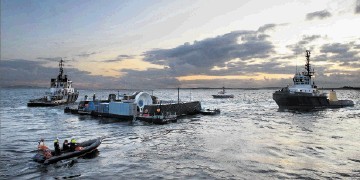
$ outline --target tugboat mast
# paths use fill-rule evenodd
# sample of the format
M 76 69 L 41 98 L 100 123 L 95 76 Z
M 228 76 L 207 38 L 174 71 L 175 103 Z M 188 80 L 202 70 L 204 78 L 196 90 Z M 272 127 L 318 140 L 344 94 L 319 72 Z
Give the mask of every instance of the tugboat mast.
M 58 79 L 62 79 L 63 75 L 63 62 L 64 62 L 62 58 L 59 63 L 60 73 L 59 71 Z
M 311 54 L 309 50 L 306 50 L 306 57 L 305 55 L 306 59 L 305 69 L 307 72 L 303 75 L 310 77 L 311 79 L 311 77 L 314 73 L 314 71 L 311 71 L 310 62 L 310 54 Z

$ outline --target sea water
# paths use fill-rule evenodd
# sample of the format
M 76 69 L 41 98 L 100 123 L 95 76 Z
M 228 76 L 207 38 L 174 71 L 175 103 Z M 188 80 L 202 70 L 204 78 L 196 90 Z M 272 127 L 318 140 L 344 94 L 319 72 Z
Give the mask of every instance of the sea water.
M 72 178 L 89 179 L 211 179 L 277 179 L 281 178 L 318 179 L 344 179 L 360 179 L 360 91 L 350 90 L 337 90 L 338 99 L 351 99 L 357 104 L 353 107 L 306 112 L 294 111 L 279 111 L 277 105 L 272 99 L 272 93 L 276 90 L 226 90 L 230 94 L 236 95 L 234 99 L 213 99 L 211 95 L 216 94 L 218 90 L 180 90 L 180 101 L 199 100 L 204 108 L 221 108 L 221 114 L 213 116 L 196 115 L 183 117 L 176 122 L 164 125 L 154 125 L 136 121 L 132 122 L 115 119 L 96 118 L 63 113 L 65 106 L 51 107 L 26 107 L 27 100 L 43 96 L 47 89 L 1 89 L 0 105 L 1 131 L 1 159 L 0 163 L 1 179 L 13 178 L 32 179 Z M 30 160 L 36 152 L 38 139 L 44 138 L 47 145 L 53 149 L 53 141 L 57 136 L 62 144 L 64 139 L 76 138 L 78 142 L 99 137 L 105 138 L 98 148 L 99 153 L 96 157 L 88 159 L 73 159 L 46 166 Z M 81 90 L 78 102 L 87 94 L 90 98 L 95 92 L 97 98 L 106 99 L 109 93 L 120 94 L 133 92 L 120 90 Z M 177 89 L 147 91 L 163 100 L 177 100 Z

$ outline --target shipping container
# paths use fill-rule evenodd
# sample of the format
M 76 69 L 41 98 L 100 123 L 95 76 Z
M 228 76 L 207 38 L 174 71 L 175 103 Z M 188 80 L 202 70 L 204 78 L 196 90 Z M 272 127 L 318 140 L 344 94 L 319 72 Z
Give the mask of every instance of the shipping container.
M 109 105 L 109 112 L 110 114 L 123 115 L 131 116 L 135 114 L 136 112 L 136 104 L 132 103 L 115 102 L 110 102 Z M 135 108 L 135 112 L 134 111 L 134 106 Z
M 109 103 L 100 103 L 98 107 L 98 112 L 103 113 L 109 113 Z

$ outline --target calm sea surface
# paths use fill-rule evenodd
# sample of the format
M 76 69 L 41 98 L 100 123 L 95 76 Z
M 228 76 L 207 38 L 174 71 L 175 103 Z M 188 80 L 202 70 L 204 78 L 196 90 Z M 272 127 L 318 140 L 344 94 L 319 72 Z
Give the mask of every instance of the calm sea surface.
M 92 179 L 244 179 L 277 179 L 281 178 L 320 179 L 360 179 L 360 91 L 348 90 L 337 90 L 338 99 L 351 99 L 357 104 L 353 107 L 309 112 L 279 112 L 276 104 L 272 99 L 272 90 L 227 90 L 235 95 L 235 99 L 213 99 L 210 94 L 215 94 L 219 90 L 180 90 L 180 99 L 184 101 L 195 100 L 201 101 L 203 107 L 220 108 L 222 114 L 215 116 L 188 116 L 168 125 L 152 125 L 140 122 L 129 122 L 113 119 L 93 118 L 62 113 L 65 106 L 30 108 L 25 105 L 29 99 L 43 96 L 47 89 L 1 89 L 0 105 L 1 131 L 1 154 L 0 169 L 1 179 L 15 178 L 24 179 L 46 179 L 61 178 Z M 48 146 L 52 148 L 52 142 L 57 136 L 61 140 L 75 138 L 80 141 L 101 137 L 105 138 L 99 148 L 98 156 L 91 159 L 78 159 L 45 166 L 30 160 L 36 151 L 38 139 L 44 138 Z M 153 90 L 153 94 L 164 100 L 177 100 L 177 90 Z M 109 93 L 117 93 L 117 91 L 104 90 L 100 91 L 80 90 L 80 99 L 86 94 L 90 96 L 94 93 L 99 97 L 106 98 Z M 129 91 L 120 91 L 120 93 L 132 93 Z

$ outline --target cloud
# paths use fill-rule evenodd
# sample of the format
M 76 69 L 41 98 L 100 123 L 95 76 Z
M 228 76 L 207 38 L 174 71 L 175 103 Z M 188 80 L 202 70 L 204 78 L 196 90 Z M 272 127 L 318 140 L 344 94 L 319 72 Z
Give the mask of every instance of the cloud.
M 315 62 L 316 61 L 325 61 L 329 62 L 336 63 L 341 66 L 346 66 L 350 67 L 355 68 L 359 67 L 359 62 L 358 64 L 360 58 L 359 55 L 360 51 L 358 50 L 357 49 L 357 45 L 351 42 L 346 44 L 338 43 L 333 43 L 325 44 L 320 47 L 320 53 L 322 53 L 314 57 Z
M 358 0 L 356 1 L 355 14 L 360 14 L 360 0 Z
M 303 41 L 306 41 L 308 43 L 314 41 L 316 39 L 322 38 L 321 37 L 321 35 L 309 35 L 311 36 L 304 35 L 303 37 Z
M 234 31 L 229 33 L 212 38 L 208 38 L 200 41 L 195 41 L 193 44 L 187 43 L 171 49 L 156 49 L 148 51 L 144 53 L 144 60 L 154 64 L 163 65 L 169 67 L 175 76 L 189 75 L 208 74 L 214 66 L 225 67 L 227 62 L 237 58 L 242 61 L 246 61 L 255 58 L 268 58 L 273 51 L 274 53 L 274 47 L 272 43 L 267 40 L 268 35 L 260 33 L 256 31 Z
M 105 60 L 101 61 L 104 62 L 109 63 L 116 62 L 120 62 L 126 59 L 131 59 L 135 57 L 134 55 L 118 55 L 115 59 Z
M 2 87 L 13 86 L 34 86 L 49 87 L 49 83 L 51 78 L 55 78 L 59 73 L 59 69 L 54 67 L 44 67 L 45 62 L 33 61 L 26 60 L 22 59 L 16 59 L 12 60 L 0 60 L 0 81 Z M 117 84 L 117 79 L 111 77 L 97 76 L 91 75 L 90 72 L 83 71 L 73 68 L 65 68 L 64 73 L 68 75 L 73 82 L 75 88 L 103 88 L 120 87 L 121 85 Z
M 53 62 L 58 62 L 63 58 L 67 58 L 65 57 L 39 57 L 36 59 L 43 60 Z
M 86 58 L 96 54 L 98 54 L 98 52 L 91 52 L 87 53 L 86 52 L 76 55 L 77 56 Z
M 321 35 L 303 35 L 301 40 L 295 44 L 285 46 L 288 48 L 292 50 L 296 55 L 305 52 L 305 50 L 311 50 L 314 48 L 310 47 L 309 48 L 309 44 L 318 39 L 321 38 Z
M 332 43 L 334 44 L 326 44 L 322 45 L 321 50 L 320 52 L 325 53 L 335 53 L 339 54 L 344 53 L 350 50 L 350 45 L 346 44 L 336 43 Z
M 143 60 L 153 64 L 165 66 L 163 69 L 158 69 L 136 70 L 128 69 L 114 70 L 122 73 L 121 77 L 109 77 L 93 75 L 89 72 L 80 70 L 75 68 L 65 68 L 65 72 L 74 83 L 74 87 L 79 88 L 94 88 L 111 89 L 124 88 L 149 89 L 183 87 L 220 87 L 224 84 L 230 87 L 255 87 L 284 86 L 292 83 L 291 78 L 283 79 L 272 79 L 265 75 L 262 80 L 248 79 L 239 79 L 179 80 L 178 78 L 184 76 L 200 75 L 221 77 L 246 75 L 258 77 L 260 73 L 271 74 L 294 74 L 296 67 L 292 65 L 288 63 L 299 56 L 298 54 L 279 54 L 275 52 L 275 48 L 266 31 L 279 25 L 269 24 L 260 27 L 257 31 L 236 31 L 210 38 L 189 43 L 185 43 L 176 47 L 168 49 L 153 49 L 143 53 Z M 317 61 L 327 61 L 326 65 L 317 65 L 315 68 L 317 74 L 316 79 L 319 85 L 326 87 L 328 86 L 337 87 L 347 85 L 355 86 L 360 83 L 355 77 L 360 73 L 357 71 L 344 73 L 344 70 L 337 70 L 332 65 L 337 65 L 346 66 L 354 68 L 359 67 L 358 58 L 360 50 L 355 42 L 348 43 L 329 43 L 318 47 L 320 52 L 311 58 Z M 55 78 L 58 72 L 58 67 L 45 67 L 49 61 L 54 61 L 58 62 L 59 57 L 53 58 L 40 58 L 39 59 L 48 61 L 33 61 L 18 59 L 0 61 L 0 79 L 2 86 L 25 85 L 31 85 L 48 87 L 50 78 Z M 304 53 L 306 47 L 323 37 L 319 35 L 304 35 L 301 40 L 295 44 L 287 46 L 294 52 Z M 131 59 L 136 56 L 121 54 L 115 58 L 102 62 L 117 62 L 126 59 Z M 332 74 L 340 74 L 339 78 L 345 81 L 332 82 L 327 78 L 333 78 Z M 349 80 L 348 84 L 345 80 Z
M 258 32 L 264 32 L 268 30 L 274 29 L 277 25 L 275 24 L 266 24 L 258 28 Z
M 332 16 L 330 12 L 326 10 L 321 10 L 323 11 L 318 11 L 306 14 L 306 20 L 312 20 L 316 18 L 320 19 L 324 19 Z

